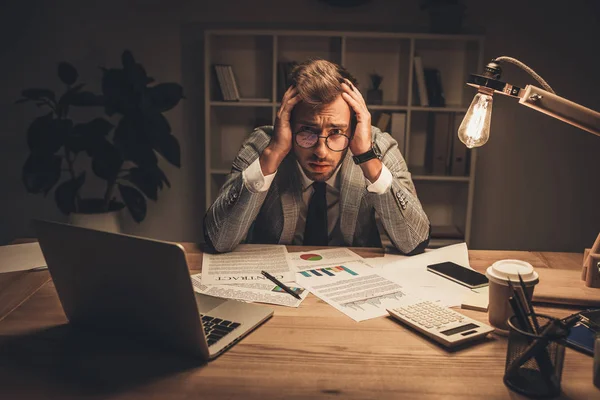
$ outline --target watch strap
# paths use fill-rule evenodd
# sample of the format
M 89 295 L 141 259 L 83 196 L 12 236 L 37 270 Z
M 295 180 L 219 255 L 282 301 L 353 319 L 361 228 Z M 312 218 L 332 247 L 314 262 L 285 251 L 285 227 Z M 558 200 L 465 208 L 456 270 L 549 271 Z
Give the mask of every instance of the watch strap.
M 381 159 L 381 154 L 378 148 L 373 144 L 371 148 L 371 149 L 364 153 L 358 155 L 354 155 L 353 158 L 354 163 L 358 165 L 375 158 L 380 159 Z

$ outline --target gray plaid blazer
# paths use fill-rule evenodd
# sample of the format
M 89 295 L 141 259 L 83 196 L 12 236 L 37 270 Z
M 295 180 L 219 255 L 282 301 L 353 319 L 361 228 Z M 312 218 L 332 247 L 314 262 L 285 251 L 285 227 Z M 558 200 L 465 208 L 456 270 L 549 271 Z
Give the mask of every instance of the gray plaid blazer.
M 268 191 L 253 194 L 243 184 L 242 171 L 256 160 L 269 143 L 273 132 L 273 126 L 264 126 L 256 129 L 246 139 L 233 163 L 231 170 L 215 201 L 209 209 L 204 220 L 204 230 L 207 243 L 218 252 L 231 251 L 240 243 L 292 244 L 301 203 L 301 179 L 293 151 L 284 159 Z M 342 163 L 340 174 L 340 228 L 346 246 L 381 247 L 380 234 L 386 234 L 393 245 L 402 253 L 413 254 L 423 251 L 429 241 L 430 223 L 417 197 L 410 173 L 394 139 L 387 133 L 372 126 L 372 138 L 382 155 L 382 161 L 394 177 L 390 189 L 381 195 L 366 191 L 367 182 L 360 167 L 354 163 L 349 151 Z

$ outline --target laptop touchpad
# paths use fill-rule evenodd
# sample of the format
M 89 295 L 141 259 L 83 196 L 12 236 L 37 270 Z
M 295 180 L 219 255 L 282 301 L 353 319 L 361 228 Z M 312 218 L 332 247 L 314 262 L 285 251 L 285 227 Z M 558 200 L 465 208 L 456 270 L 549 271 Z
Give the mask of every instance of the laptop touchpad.
M 196 302 L 199 312 L 203 314 L 209 313 L 211 310 L 228 301 L 227 299 L 219 298 L 207 295 L 200 294 L 198 293 L 194 293 L 195 295 Z

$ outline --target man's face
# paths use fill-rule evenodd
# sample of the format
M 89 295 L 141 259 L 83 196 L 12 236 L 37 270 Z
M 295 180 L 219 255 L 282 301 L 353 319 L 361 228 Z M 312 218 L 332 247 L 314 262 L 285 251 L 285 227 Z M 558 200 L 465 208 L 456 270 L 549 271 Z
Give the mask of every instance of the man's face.
M 351 116 L 349 104 L 339 95 L 332 103 L 328 104 L 319 110 L 315 110 L 310 106 L 302 102 L 296 105 L 293 111 L 292 130 L 293 134 L 303 131 L 309 131 L 321 136 L 327 136 L 342 133 L 351 138 L 350 118 Z M 347 153 L 347 149 L 337 152 L 332 150 L 327 147 L 325 138 L 320 138 L 315 146 L 311 148 L 300 147 L 293 138 L 293 148 L 297 159 L 307 177 L 314 181 L 325 181 L 330 178 Z

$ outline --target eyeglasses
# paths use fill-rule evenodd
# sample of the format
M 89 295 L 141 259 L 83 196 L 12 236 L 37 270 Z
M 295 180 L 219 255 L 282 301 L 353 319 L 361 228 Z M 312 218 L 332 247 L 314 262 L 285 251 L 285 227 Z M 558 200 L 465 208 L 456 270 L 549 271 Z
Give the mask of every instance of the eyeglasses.
M 343 134 L 331 134 L 327 136 L 320 136 L 314 132 L 306 131 L 302 131 L 295 134 L 295 141 L 297 145 L 303 148 L 311 148 L 315 146 L 320 138 L 325 138 L 325 142 L 328 148 L 333 151 L 338 152 L 345 150 L 349 145 L 350 138 Z

